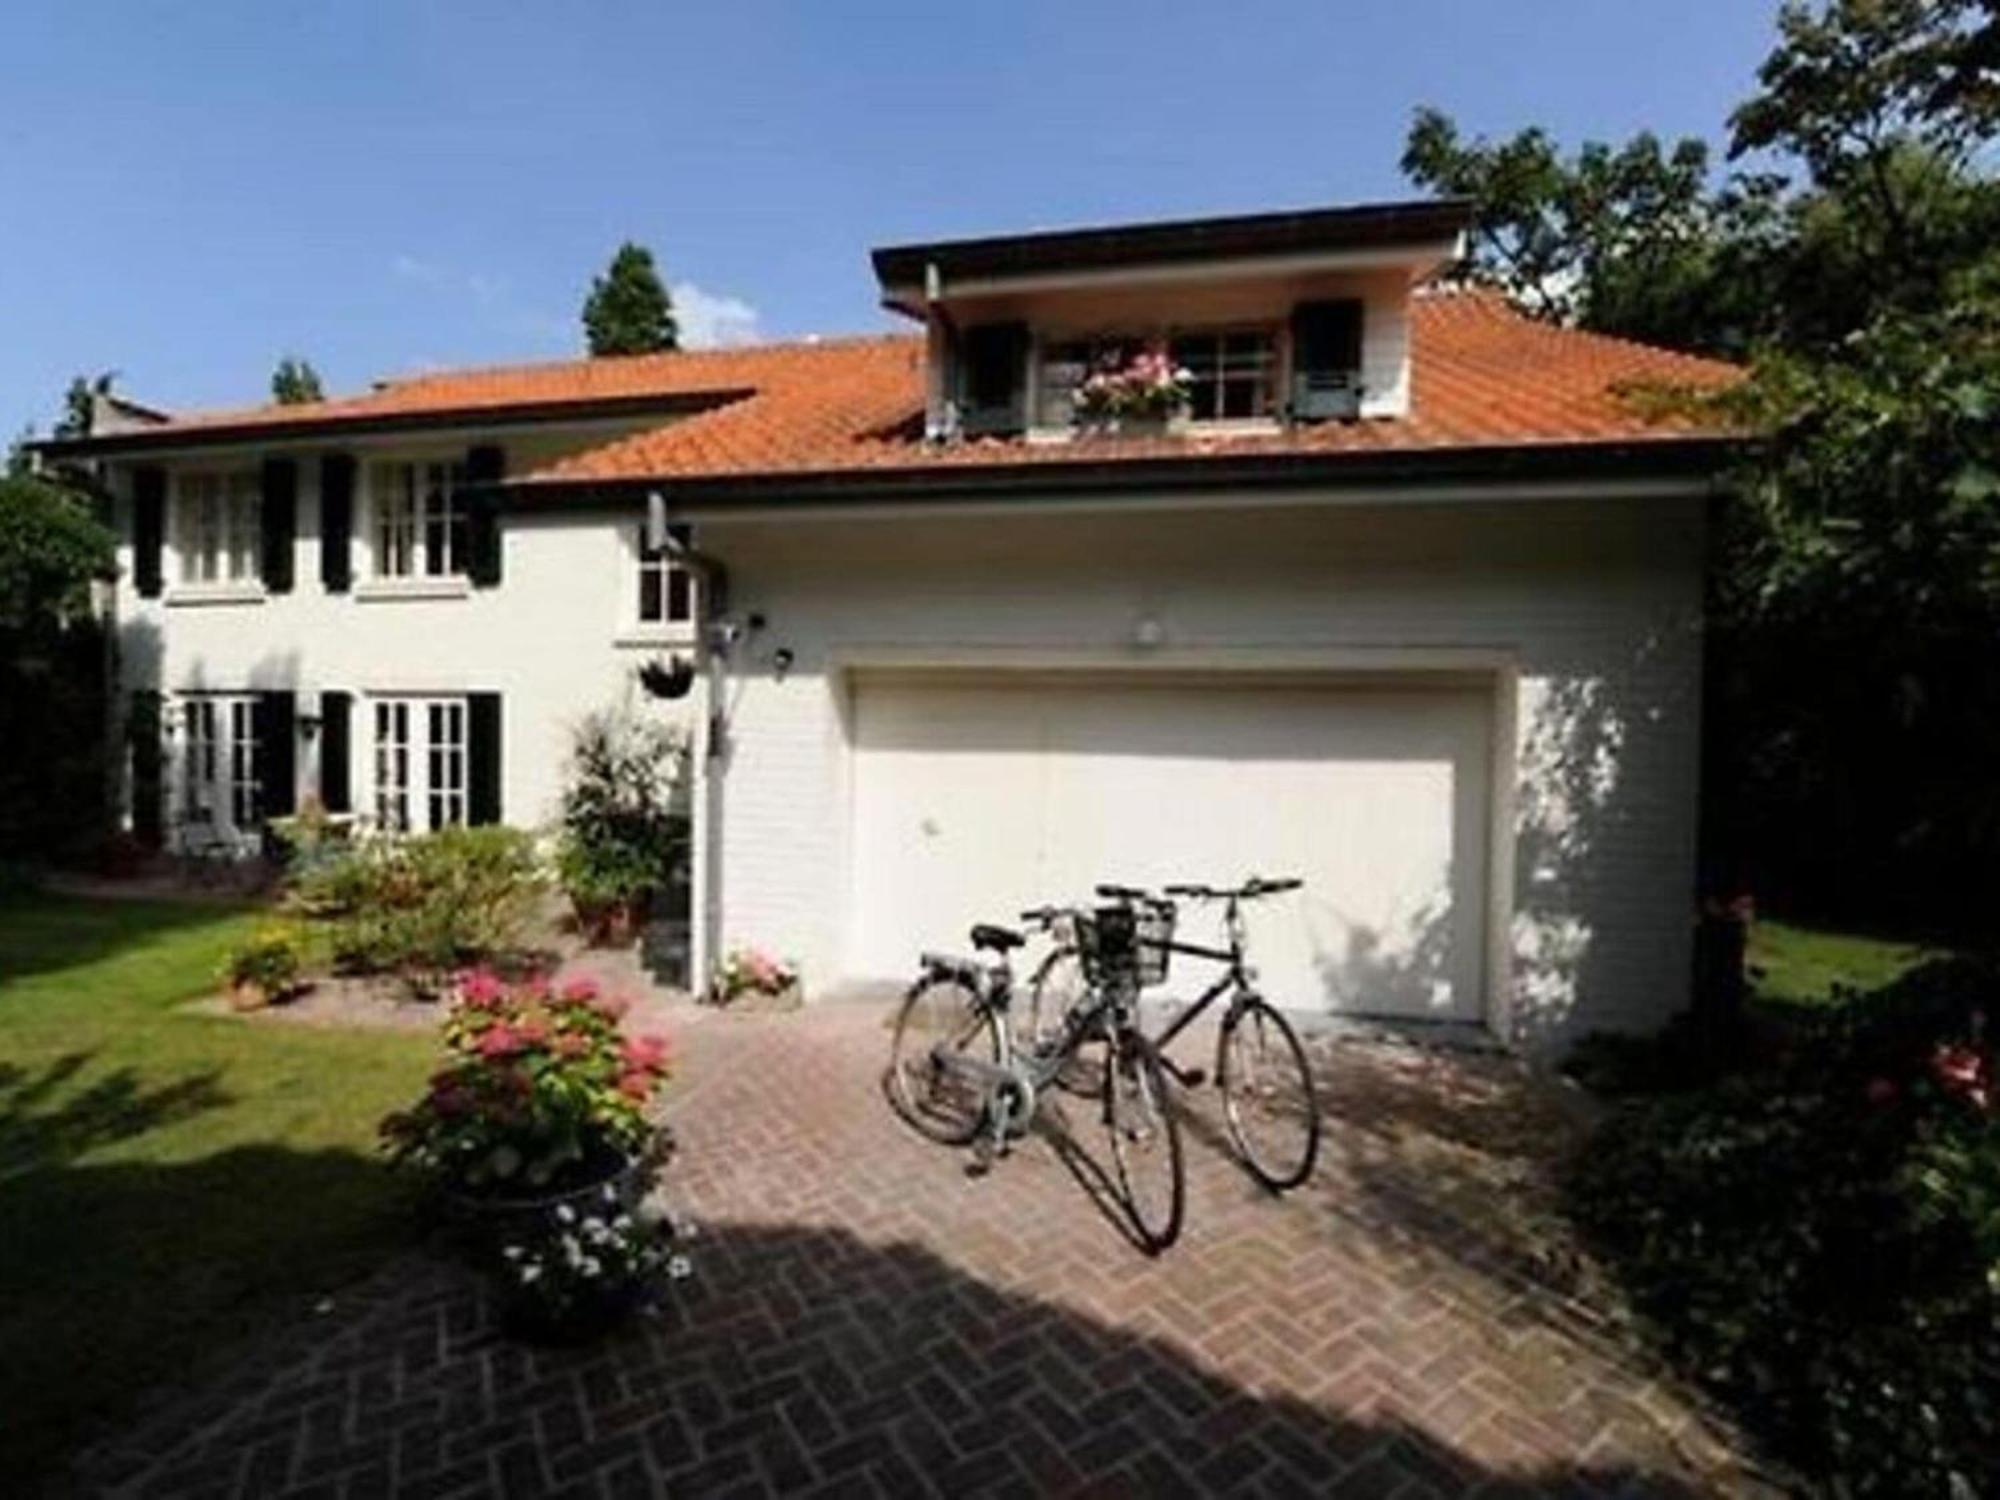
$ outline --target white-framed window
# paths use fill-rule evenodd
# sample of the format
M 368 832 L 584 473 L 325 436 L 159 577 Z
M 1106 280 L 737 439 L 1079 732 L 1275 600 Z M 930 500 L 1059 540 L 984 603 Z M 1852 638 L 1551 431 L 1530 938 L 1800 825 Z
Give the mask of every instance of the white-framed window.
M 468 560 L 467 518 L 461 495 L 467 478 L 462 463 L 439 461 L 381 461 L 370 466 L 369 488 L 372 517 L 371 540 L 375 575 L 387 578 L 443 578 L 464 574 Z
M 261 485 L 256 472 L 190 472 L 176 475 L 174 520 L 180 582 L 191 585 L 256 582 L 260 573 Z
M 1169 347 L 1174 361 L 1193 375 L 1189 415 L 1193 421 L 1252 420 L 1271 417 L 1276 411 L 1277 347 L 1273 331 L 1265 327 L 1183 332 L 1174 336 Z
M 1194 422 L 1268 419 L 1276 414 L 1279 365 L 1277 332 L 1266 325 L 1230 328 L 1143 332 L 1048 339 L 1040 344 L 1036 368 L 1035 425 L 1045 428 L 1061 428 L 1072 424 L 1074 392 L 1095 369 L 1126 365 L 1138 352 L 1164 342 L 1176 364 L 1187 369 L 1193 378 L 1188 416 Z
M 642 627 L 657 628 L 690 623 L 694 615 L 693 578 L 688 570 L 674 562 L 668 548 L 649 548 L 642 529 L 635 538 L 636 572 L 635 621 Z M 668 530 L 684 547 L 692 545 L 692 528 L 686 525 L 672 525 Z
M 373 810 L 378 827 L 390 832 L 427 831 L 468 822 L 467 702 L 462 698 L 395 698 L 377 698 L 373 705 Z
M 257 827 L 262 807 L 257 703 L 254 698 L 204 694 L 186 697 L 181 704 L 181 823 L 191 829 L 204 828 L 218 833 L 247 832 Z

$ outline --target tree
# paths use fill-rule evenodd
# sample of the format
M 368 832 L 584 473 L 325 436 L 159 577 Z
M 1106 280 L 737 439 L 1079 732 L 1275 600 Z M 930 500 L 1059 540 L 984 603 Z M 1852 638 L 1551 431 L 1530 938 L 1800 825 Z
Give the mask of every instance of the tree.
M 287 355 L 280 360 L 271 379 L 272 398 L 280 405 L 289 405 L 316 402 L 324 399 L 320 378 L 309 361 Z
M 1472 201 L 1470 255 L 1453 273 L 1456 279 L 1498 287 L 1528 313 L 1547 320 L 1692 348 L 1735 349 L 1748 344 L 1755 301 L 1737 292 L 1745 269 L 1725 252 L 1738 238 L 1718 229 L 1722 221 L 1751 211 L 1751 197 L 1715 198 L 1708 192 L 1709 150 L 1698 138 L 1684 138 L 1668 147 L 1646 132 L 1617 148 L 1594 140 L 1568 158 L 1545 131 L 1531 126 L 1500 142 L 1463 138 L 1448 115 L 1429 107 L 1417 110 L 1400 165 L 1415 184 Z
M 114 575 L 114 538 L 92 515 L 86 497 L 35 477 L 0 478 L 0 628 L 32 630 L 54 625 L 80 612 L 88 604 L 88 584 Z
M 605 274 L 595 278 L 582 313 L 590 354 L 594 357 L 662 352 L 678 349 L 678 332 L 669 294 L 660 277 L 650 250 L 630 241 L 620 245 Z

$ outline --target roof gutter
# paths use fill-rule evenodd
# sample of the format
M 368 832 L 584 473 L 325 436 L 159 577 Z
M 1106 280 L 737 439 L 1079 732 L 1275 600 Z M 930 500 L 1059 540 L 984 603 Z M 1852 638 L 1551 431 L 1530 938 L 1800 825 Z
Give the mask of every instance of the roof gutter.
M 598 500 L 634 502 L 649 492 L 667 490 L 678 509 L 697 503 L 712 511 L 780 502 L 837 504 L 858 501 L 914 504 L 1024 496 L 1056 498 L 1138 491 L 1202 492 L 1235 488 L 1363 490 L 1417 484 L 1457 484 L 1469 490 L 1534 482 L 1649 479 L 1682 480 L 1697 486 L 1727 471 L 1749 445 L 1745 438 L 1706 435 L 1654 440 L 1389 450 L 1364 452 L 1258 454 L 1234 458 L 1169 458 L 991 466 L 948 465 L 677 479 L 668 476 L 614 480 L 515 480 L 508 485 L 509 502 L 526 510 L 575 503 L 581 494 Z

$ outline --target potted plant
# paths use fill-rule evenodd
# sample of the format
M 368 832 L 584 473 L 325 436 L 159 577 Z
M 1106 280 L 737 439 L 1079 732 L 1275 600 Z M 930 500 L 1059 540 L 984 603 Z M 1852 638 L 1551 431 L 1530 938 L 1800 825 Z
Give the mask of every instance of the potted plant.
M 567 783 L 563 793 L 556 861 L 559 877 L 587 941 L 600 945 L 629 946 L 657 895 L 684 885 L 688 840 L 685 739 L 674 731 L 623 710 L 592 713 L 573 732 Z
M 718 964 L 710 990 L 712 1000 L 719 1005 L 731 1005 L 747 997 L 796 1005 L 798 1001 L 799 971 L 795 962 L 780 958 L 753 947 L 742 947 L 733 950 Z M 780 1005 L 766 1008 L 786 1008 Z
M 512 983 L 483 968 L 461 976 L 443 1031 L 448 1057 L 415 1107 L 384 1120 L 381 1133 L 393 1160 L 430 1170 L 460 1218 L 496 1235 L 564 1206 L 593 1201 L 608 1186 L 625 1201 L 636 1202 L 664 1150 L 665 1138 L 647 1114 L 670 1071 L 667 1043 L 659 1036 L 623 1037 L 618 1026 L 628 1004 L 582 979 L 554 988 L 544 975 Z
M 1078 424 L 1088 431 L 1126 435 L 1156 435 L 1166 432 L 1189 407 L 1193 375 L 1175 363 L 1163 345 L 1155 343 L 1125 357 L 1114 355 L 1098 365 L 1078 386 L 1072 400 Z
M 502 1242 L 498 1264 L 503 1320 L 518 1337 L 541 1344 L 577 1344 L 599 1337 L 655 1296 L 663 1282 L 690 1276 L 693 1265 L 678 1243 L 692 1236 L 692 1228 L 665 1216 L 654 1216 L 626 1202 L 613 1187 L 604 1187 L 591 1199 L 559 1204 L 520 1226 Z
M 272 924 L 259 929 L 231 950 L 224 959 L 221 977 L 227 989 L 230 1005 L 237 1011 L 252 1011 L 289 996 L 297 988 L 301 967 L 300 943 L 292 931 Z

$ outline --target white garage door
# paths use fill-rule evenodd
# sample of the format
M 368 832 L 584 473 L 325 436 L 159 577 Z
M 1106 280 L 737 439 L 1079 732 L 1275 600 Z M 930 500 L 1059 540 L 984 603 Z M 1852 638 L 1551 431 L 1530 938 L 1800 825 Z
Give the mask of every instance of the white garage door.
M 1084 899 L 1096 883 L 1234 882 L 1253 874 L 1302 876 L 1305 891 L 1260 902 L 1251 915 L 1252 956 L 1270 998 L 1292 1009 L 1456 1020 L 1481 1014 L 1490 695 L 1474 687 L 1439 688 L 1220 679 L 1037 678 L 990 674 L 978 677 L 862 677 L 856 689 L 852 973 L 873 978 L 906 975 L 921 947 L 960 947 L 973 920 L 1010 920 L 1025 906 Z M 1191 941 L 1216 936 L 1213 918 L 1192 910 L 1182 926 Z M 1176 993 L 1218 971 L 1197 961 L 1177 968 Z

